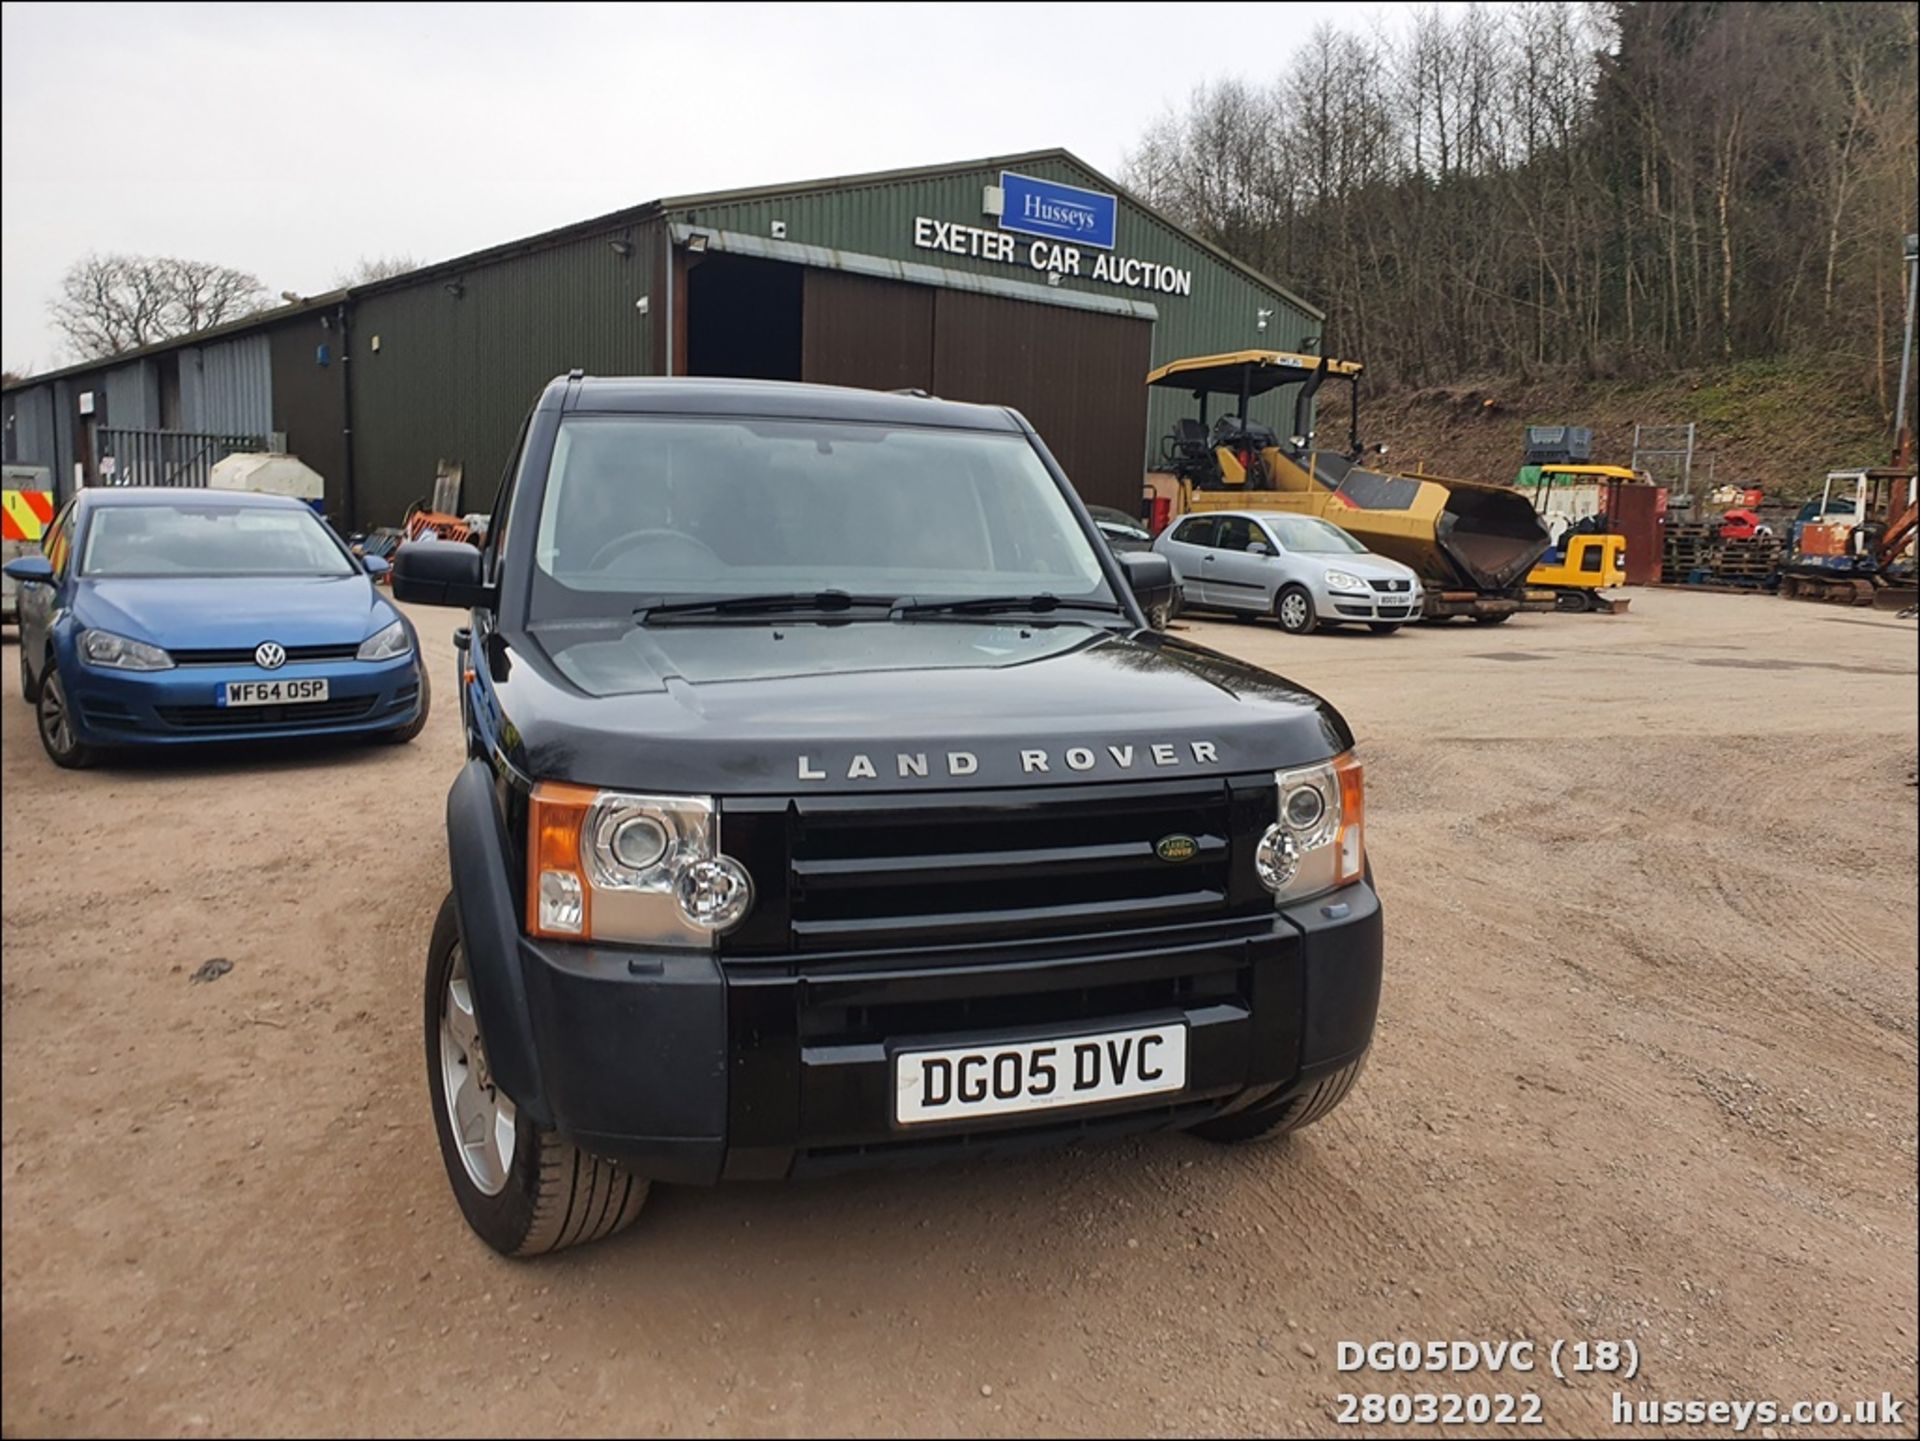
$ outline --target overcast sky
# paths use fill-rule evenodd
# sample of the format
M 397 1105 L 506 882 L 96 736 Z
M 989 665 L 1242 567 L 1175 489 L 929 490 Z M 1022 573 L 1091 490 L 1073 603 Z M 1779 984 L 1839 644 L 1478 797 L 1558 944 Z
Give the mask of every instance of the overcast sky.
M 252 270 L 271 291 L 320 292 L 359 257 L 399 253 L 430 262 L 662 196 L 1064 146 L 1112 175 L 1145 123 L 1227 65 L 1254 79 L 1272 75 L 1323 19 L 1354 29 L 1399 29 L 1413 7 L 1387 4 L 805 5 L 155 5 L 7 3 L 0 13 L 0 294 L 4 364 L 44 370 L 64 360 L 45 312 L 64 267 L 88 251 L 178 255 Z

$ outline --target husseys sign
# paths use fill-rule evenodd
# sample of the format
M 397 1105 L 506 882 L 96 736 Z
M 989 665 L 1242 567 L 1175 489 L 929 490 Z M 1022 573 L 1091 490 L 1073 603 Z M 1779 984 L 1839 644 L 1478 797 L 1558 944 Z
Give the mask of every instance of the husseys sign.
M 998 212 L 998 230 L 920 216 L 915 218 L 913 240 L 917 248 L 976 259 L 1023 266 L 1048 275 L 1051 284 L 1066 276 L 1096 283 L 1186 297 L 1192 293 L 1192 272 L 1171 265 L 1116 255 L 1117 197 L 1010 172 L 1002 172 L 999 190 L 988 190 L 988 210 Z

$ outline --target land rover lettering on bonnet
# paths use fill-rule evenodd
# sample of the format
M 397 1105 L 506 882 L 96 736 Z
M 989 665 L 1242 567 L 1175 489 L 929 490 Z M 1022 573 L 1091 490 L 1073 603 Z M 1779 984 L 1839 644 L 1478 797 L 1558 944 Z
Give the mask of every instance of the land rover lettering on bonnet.
M 447 799 L 451 884 L 426 955 L 423 1043 L 435 1126 L 454 1197 L 474 1231 L 502 1253 L 534 1254 L 610 1234 L 636 1219 L 651 1180 L 773 1179 L 1173 1127 L 1225 1144 L 1284 1135 L 1325 1115 L 1353 1088 L 1371 1041 L 1382 966 L 1381 913 L 1366 855 L 1363 775 L 1346 722 L 1327 702 L 1288 680 L 1147 625 L 1172 592 L 1166 557 L 1110 548 L 1040 438 L 1016 412 L 905 395 L 740 380 L 593 380 L 577 374 L 549 384 L 530 414 L 479 548 L 441 541 L 403 545 L 393 567 L 397 597 L 465 608 L 457 682 L 469 753 Z
M 1176 767 L 1187 761 L 1197 765 L 1218 765 L 1217 747 L 1209 741 L 1159 742 L 1143 745 L 1070 746 L 1056 752 L 1040 748 L 1022 748 L 1017 752 L 1019 769 L 1024 773 L 1049 772 L 1055 758 L 1068 771 L 1087 773 L 1105 769 L 1128 771 L 1140 767 Z M 899 779 L 931 779 L 934 766 L 943 765 L 945 777 L 971 777 L 980 774 L 979 756 L 969 751 L 950 751 L 941 756 L 922 751 L 881 756 L 881 765 L 890 765 Z M 802 781 L 877 780 L 881 774 L 872 755 L 856 751 L 847 762 L 844 771 L 826 769 L 825 758 L 799 756 L 798 779 Z

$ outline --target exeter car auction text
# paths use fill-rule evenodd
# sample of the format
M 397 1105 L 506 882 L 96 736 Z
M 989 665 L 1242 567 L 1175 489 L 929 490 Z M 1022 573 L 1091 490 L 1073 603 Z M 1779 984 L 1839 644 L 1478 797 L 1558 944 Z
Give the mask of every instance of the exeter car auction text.
M 1165 264 L 1098 253 L 1093 256 L 1091 268 L 1083 274 L 1081 249 L 1043 239 L 1027 241 L 1013 234 L 917 216 L 914 225 L 915 246 L 954 255 L 1016 264 L 1016 244 L 1024 245 L 1026 262 L 1037 271 L 1087 278 L 1099 282 L 1181 296 L 1192 295 L 1193 272 Z

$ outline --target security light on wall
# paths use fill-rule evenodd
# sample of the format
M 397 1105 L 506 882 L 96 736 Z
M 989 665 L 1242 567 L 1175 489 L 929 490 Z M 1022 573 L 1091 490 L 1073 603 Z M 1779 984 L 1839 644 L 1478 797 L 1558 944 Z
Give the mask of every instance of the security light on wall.
M 634 247 L 632 241 L 625 239 L 613 239 L 608 242 L 609 247 L 614 253 L 622 258 L 630 258 L 634 251 Z
M 687 238 L 687 249 L 694 254 L 704 254 L 708 247 L 709 236 L 703 232 L 693 232 Z
M 1305 337 L 1301 342 L 1302 351 L 1308 353 L 1314 352 L 1320 343 L 1321 337 L 1316 335 Z
M 1273 310 L 1266 308 L 1261 308 L 1256 310 L 1256 328 L 1261 331 L 1266 331 L 1269 320 L 1273 314 Z
M 461 298 L 464 294 L 464 284 L 458 278 L 445 283 L 444 288 L 448 294 L 456 299 Z

